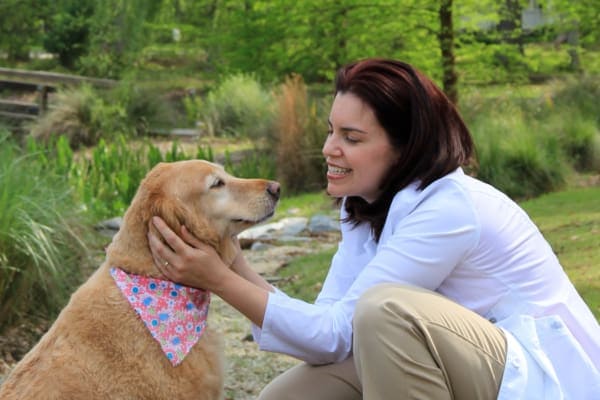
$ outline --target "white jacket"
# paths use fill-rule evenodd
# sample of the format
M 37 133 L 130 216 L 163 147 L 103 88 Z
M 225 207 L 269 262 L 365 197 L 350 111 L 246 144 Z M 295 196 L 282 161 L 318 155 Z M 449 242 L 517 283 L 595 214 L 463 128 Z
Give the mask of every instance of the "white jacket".
M 391 282 L 403 283 L 434 290 L 495 323 L 505 331 L 508 343 L 507 362 L 498 399 L 600 399 L 600 326 L 569 280 L 552 250 L 537 228 L 522 209 L 506 196 L 489 185 L 468 176 L 459 169 L 418 191 L 416 182 L 394 196 L 379 243 L 375 243 L 368 227 L 364 224 L 354 228 L 349 224 L 341 223 L 342 238 L 322 290 L 314 305 L 292 298 L 279 291 L 269 295 L 262 329 L 253 328 L 260 349 L 284 353 L 314 364 L 342 361 L 352 353 L 352 319 L 356 301 L 366 289 L 378 283 Z M 341 218 L 346 217 L 342 206 Z

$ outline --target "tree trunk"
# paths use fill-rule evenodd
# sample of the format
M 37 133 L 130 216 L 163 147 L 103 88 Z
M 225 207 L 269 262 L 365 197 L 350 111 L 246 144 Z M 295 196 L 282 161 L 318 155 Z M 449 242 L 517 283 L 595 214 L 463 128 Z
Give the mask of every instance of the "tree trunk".
M 458 104 L 458 91 L 457 84 L 458 78 L 456 72 L 454 49 L 454 38 L 452 12 L 452 0 L 441 0 L 439 9 L 440 27 L 439 39 L 442 57 L 443 81 L 443 89 L 447 96 L 454 104 Z

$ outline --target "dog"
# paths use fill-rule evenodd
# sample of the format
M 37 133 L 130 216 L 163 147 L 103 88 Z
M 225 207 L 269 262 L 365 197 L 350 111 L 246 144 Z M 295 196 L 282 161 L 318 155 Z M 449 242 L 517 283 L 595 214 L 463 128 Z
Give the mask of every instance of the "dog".
M 15 367 L 0 388 L 0 400 L 27 399 L 195 399 L 219 399 L 223 397 L 224 375 L 222 346 L 218 335 L 205 322 L 207 307 L 195 313 L 196 328 L 201 334 L 187 351 L 174 361 L 162 347 L 162 343 L 148 328 L 153 324 L 142 321 L 140 310 L 131 305 L 130 293 L 138 287 L 130 284 L 128 293 L 120 286 L 117 275 L 130 280 L 135 278 L 154 285 L 168 285 L 154 264 L 147 240 L 148 229 L 154 230 L 149 221 L 154 216 L 159 216 L 177 233 L 183 224 L 198 239 L 214 247 L 226 264 L 231 264 L 236 255 L 235 236 L 243 230 L 272 216 L 279 197 L 280 187 L 277 182 L 260 179 L 242 179 L 230 175 L 219 165 L 199 159 L 157 164 L 144 178 L 123 218 L 123 223 L 107 249 L 105 261 L 74 293 L 49 330 Z M 201 290 L 174 285 L 176 289 L 188 292 L 206 306 L 209 294 Z M 152 321 L 160 331 L 162 316 Z

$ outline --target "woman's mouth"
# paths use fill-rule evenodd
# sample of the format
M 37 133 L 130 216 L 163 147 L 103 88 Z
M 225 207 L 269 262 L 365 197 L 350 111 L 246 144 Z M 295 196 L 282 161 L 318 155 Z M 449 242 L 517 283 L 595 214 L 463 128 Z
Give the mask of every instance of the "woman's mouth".
M 352 170 L 348 168 L 344 168 L 336 166 L 330 165 L 328 165 L 328 168 L 327 173 L 328 177 L 342 177 L 348 175 Z

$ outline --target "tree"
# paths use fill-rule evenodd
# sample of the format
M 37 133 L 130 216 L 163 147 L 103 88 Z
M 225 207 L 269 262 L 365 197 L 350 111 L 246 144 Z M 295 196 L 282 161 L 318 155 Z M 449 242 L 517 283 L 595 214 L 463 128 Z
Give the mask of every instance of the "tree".
M 6 54 L 8 61 L 12 62 L 19 61 L 25 61 L 29 59 L 29 54 L 32 46 L 39 42 L 43 25 L 43 20 L 47 12 L 48 6 L 46 1 L 40 0 L 2 0 L 0 3 L 0 47 Z
M 439 9 L 440 23 L 440 29 L 439 38 L 442 58 L 441 61 L 443 73 L 443 90 L 449 98 L 454 104 L 458 104 L 458 92 L 457 83 L 458 79 L 455 68 L 454 43 L 454 32 L 452 14 L 452 0 L 441 0 Z
M 60 64 L 69 69 L 74 68 L 77 61 L 81 56 L 87 52 L 89 41 L 89 30 L 90 20 L 94 13 L 94 0 L 64 0 L 54 4 L 54 11 L 52 16 L 48 20 L 43 38 L 43 44 L 45 49 L 50 52 L 57 54 Z
M 138 52 L 145 44 L 144 27 L 149 9 L 145 0 L 104 0 L 101 7 L 95 7 L 93 15 L 90 20 L 89 33 L 89 50 L 85 56 L 81 57 L 78 67 L 82 73 L 95 76 L 118 78 L 125 68 L 131 68 Z

